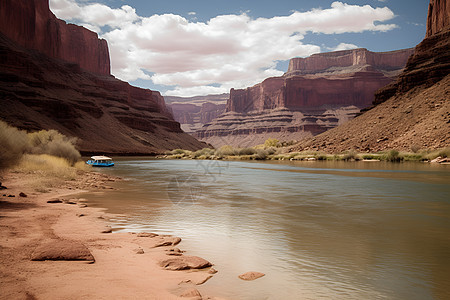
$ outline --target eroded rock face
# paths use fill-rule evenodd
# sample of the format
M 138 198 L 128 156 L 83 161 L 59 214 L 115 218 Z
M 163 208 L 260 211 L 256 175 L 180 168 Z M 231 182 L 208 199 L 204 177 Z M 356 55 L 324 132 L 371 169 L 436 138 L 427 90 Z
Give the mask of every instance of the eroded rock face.
M 450 1 L 446 0 L 431 0 L 429 5 L 427 23 L 427 28 L 426 37 L 429 37 L 437 33 L 450 26 Z
M 413 53 L 413 49 L 408 49 L 382 53 L 376 53 L 363 49 L 350 50 L 316 54 L 306 58 L 295 58 L 291 59 L 288 72 L 281 77 L 268 78 L 261 83 L 247 89 L 231 90 L 225 114 L 195 132 L 194 136 L 215 146 L 230 144 L 236 146 L 249 146 L 262 142 L 269 137 L 285 140 L 298 140 L 318 134 L 352 119 L 362 109 L 372 105 L 375 91 L 391 82 L 394 76 L 398 75 L 406 63 L 409 56 Z
M 172 110 L 174 118 L 177 122 L 180 122 L 182 130 L 189 133 L 194 132 L 199 129 L 205 124 L 210 122 L 224 113 L 226 108 L 226 103 L 229 97 L 229 94 L 223 94 L 219 95 L 215 95 L 199 96 L 187 98 L 179 97 L 165 97 L 166 102 L 168 103 L 168 107 Z
M 179 123 L 175 121 L 159 92 L 134 87 L 109 75 L 109 57 L 101 52 L 107 50 L 106 41 L 99 41 L 96 34 L 78 26 L 67 25 L 62 21 L 55 18 L 48 8 L 48 0 L 6 0 L 0 2 L 0 97 L 2 102 L 0 106 L 0 118 L 14 126 L 28 130 L 55 129 L 66 135 L 79 138 L 78 148 L 83 152 L 94 153 L 152 154 L 175 148 L 198 149 L 205 146 L 182 131 Z
M 97 74 L 106 75 L 110 75 L 110 62 L 108 46 L 106 41 L 98 38 L 97 34 L 83 27 L 72 24 L 67 24 L 62 20 L 56 18 L 49 8 L 48 0 L 30 0 L 26 1 L 14 0 L 2 0 L 0 3 L 0 32 L 23 47 L 36 50 L 50 57 L 78 64 L 83 69 Z
M 339 152 L 351 149 L 363 152 L 374 152 L 391 149 L 410 151 L 414 148 L 419 149 L 438 149 L 450 146 L 450 102 L 448 101 L 450 93 L 450 26 L 448 26 L 448 17 L 449 1 L 432 0 L 429 7 L 427 36 L 415 49 L 414 54 L 410 57 L 404 70 L 394 82 L 376 92 L 375 107 L 347 123 L 308 140 L 303 141 L 292 148 L 292 151 L 313 150 L 331 152 Z
M 449 74 L 450 70 L 450 15 L 450 1 L 442 0 L 432 0 L 430 2 L 427 23 L 427 35 L 423 41 L 415 47 L 413 55 L 409 59 L 403 72 L 397 77 L 395 81 L 376 92 L 374 104 L 376 105 L 385 101 L 395 95 L 404 94 L 417 86 L 429 87 L 440 81 Z

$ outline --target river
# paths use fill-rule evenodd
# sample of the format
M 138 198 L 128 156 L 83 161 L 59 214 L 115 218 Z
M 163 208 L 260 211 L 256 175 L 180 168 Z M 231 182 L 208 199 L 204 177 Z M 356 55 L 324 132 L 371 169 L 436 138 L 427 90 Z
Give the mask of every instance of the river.
M 157 160 L 145 158 L 119 158 L 115 167 L 99 171 L 127 179 L 115 184 L 120 189 L 106 192 L 93 192 L 83 195 L 91 206 L 104 207 L 108 212 L 119 215 L 110 222 L 115 231 L 152 232 L 177 235 L 183 238 L 180 248 L 211 261 L 219 272 L 200 288 L 210 294 L 230 299 L 450 299 L 450 166 L 419 163 L 350 162 L 272 162 L 173 160 Z M 265 277 L 249 282 L 240 280 L 237 276 L 248 271 L 265 272 Z

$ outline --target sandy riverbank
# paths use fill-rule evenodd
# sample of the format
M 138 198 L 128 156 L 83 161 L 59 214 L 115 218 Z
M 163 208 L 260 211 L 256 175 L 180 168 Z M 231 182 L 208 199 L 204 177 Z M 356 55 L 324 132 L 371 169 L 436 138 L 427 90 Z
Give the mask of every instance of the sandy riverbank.
M 170 271 L 161 266 L 161 261 L 173 258 L 189 257 L 189 251 L 181 256 L 170 256 L 166 254 L 175 246 L 154 247 L 158 244 L 169 244 L 176 238 L 163 236 L 141 235 L 129 233 L 111 233 L 107 225 L 108 215 L 100 209 L 87 207 L 83 200 L 73 196 L 84 190 L 92 190 L 111 183 L 116 179 L 92 172 L 80 172 L 75 180 L 66 182 L 62 185 L 45 193 L 37 192 L 31 186 L 35 175 L 20 173 L 10 173 L 4 176 L 3 185 L 8 188 L 0 191 L 0 299 L 214 299 L 202 293 L 201 283 L 211 278 L 211 268 L 196 270 Z M 36 256 L 40 249 L 49 250 L 61 241 L 81 247 L 85 246 L 95 259 L 94 263 L 87 261 L 32 261 L 31 258 Z M 179 297 L 191 289 L 197 289 L 203 297 Z M 164 264 L 171 268 L 176 268 L 178 262 L 169 261 Z M 62 203 L 50 203 L 46 201 L 60 199 Z M 182 243 L 175 247 L 182 248 Z M 26 197 L 18 195 L 24 193 Z

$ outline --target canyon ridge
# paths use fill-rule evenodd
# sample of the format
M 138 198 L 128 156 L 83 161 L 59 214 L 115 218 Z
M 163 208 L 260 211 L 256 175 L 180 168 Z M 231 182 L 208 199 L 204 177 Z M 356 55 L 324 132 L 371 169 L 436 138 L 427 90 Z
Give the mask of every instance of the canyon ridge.
M 75 137 L 79 140 L 78 147 L 83 153 L 126 154 L 154 154 L 177 148 L 196 150 L 206 146 L 181 130 L 179 123 L 174 120 L 170 109 L 166 107 L 164 99 L 159 92 L 135 87 L 110 75 L 110 60 L 107 42 L 98 38 L 97 34 L 83 27 L 71 24 L 56 18 L 49 8 L 49 0 L 1 0 L 0 5 L 0 94 L 1 101 L 0 119 L 16 127 L 30 131 L 45 129 L 55 129 L 68 136 Z
M 224 113 L 191 134 L 200 140 L 211 144 L 216 147 L 227 145 L 239 147 L 245 147 L 263 143 L 268 137 L 286 141 L 307 139 L 344 123 L 358 115 L 361 110 L 371 106 L 374 99 L 374 92 L 392 82 L 404 67 L 414 49 L 408 49 L 379 53 L 369 51 L 365 49 L 355 49 L 315 54 L 306 58 L 294 58 L 290 60 L 288 71 L 283 76 L 269 78 L 254 86 L 246 89 L 231 89 Z M 179 118 L 181 123 L 188 120 Z
M 427 31 L 424 40 L 415 47 L 414 54 L 410 57 L 404 70 L 392 83 L 377 91 L 374 103 L 375 107 L 347 123 L 308 140 L 304 140 L 292 147 L 291 151 L 313 150 L 334 153 L 353 149 L 362 152 L 371 152 L 389 149 L 412 151 L 416 149 L 438 149 L 450 146 L 450 23 L 450 0 L 430 0 L 427 21 Z

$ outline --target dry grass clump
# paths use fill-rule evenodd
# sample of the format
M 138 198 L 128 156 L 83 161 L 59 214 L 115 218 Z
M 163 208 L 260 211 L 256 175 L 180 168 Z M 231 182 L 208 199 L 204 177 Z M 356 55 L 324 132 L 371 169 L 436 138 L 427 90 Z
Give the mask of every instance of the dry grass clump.
M 55 130 L 42 130 L 38 132 L 29 133 L 28 135 L 30 143 L 30 153 L 35 154 L 47 154 L 67 159 L 71 164 L 73 164 L 78 161 L 81 157 L 80 153 L 76 150 L 75 146 L 77 139 L 75 138 L 69 138 Z
M 72 166 L 82 157 L 75 147 L 76 139 L 67 137 L 55 130 L 43 130 L 36 132 L 28 133 L 8 125 L 4 122 L 0 120 L 0 171 L 17 165 L 25 154 L 45 154 L 65 159 Z
M 24 154 L 20 162 L 14 169 L 14 171 L 29 174 L 34 174 L 34 180 L 30 184 L 36 191 L 43 192 L 47 192 L 49 188 L 58 187 L 66 181 L 76 180 L 77 172 L 77 168 L 71 166 L 71 164 L 64 158 L 53 156 L 46 154 Z
M 6 169 L 15 165 L 19 162 L 22 156 L 28 148 L 28 140 L 27 133 L 16 128 L 12 127 L 8 125 L 4 122 L 0 120 L 0 170 Z

